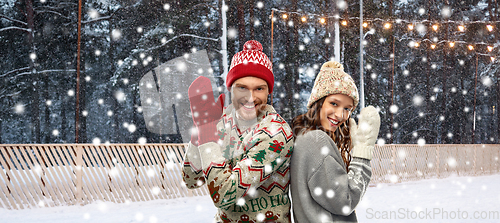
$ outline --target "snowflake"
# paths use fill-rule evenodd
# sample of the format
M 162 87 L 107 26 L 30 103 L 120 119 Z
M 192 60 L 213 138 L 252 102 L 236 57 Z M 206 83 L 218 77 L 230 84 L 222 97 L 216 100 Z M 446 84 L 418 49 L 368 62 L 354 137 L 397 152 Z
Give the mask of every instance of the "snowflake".
M 261 22 L 260 21 L 256 19 L 254 22 L 254 26 L 256 26 L 256 27 L 261 25 Z
M 268 173 L 272 172 L 272 168 L 271 165 L 266 165 L 264 169 L 266 174 L 270 174 Z
M 265 215 L 263 213 L 259 213 L 258 215 L 257 213 L 257 219 L 260 223 L 261 222 L 265 220 Z
M 114 177 L 118 175 L 119 173 L 117 168 L 111 168 L 108 173 L 111 177 Z
M 24 104 L 19 103 L 15 105 L 14 110 L 16 114 L 20 114 L 24 113 L 25 109 L 25 108 Z
M 416 26 L 417 33 L 418 32 L 421 34 L 425 34 L 427 30 L 427 28 L 424 24 L 421 23 L 417 25 Z M 424 9 L 423 9 L 424 11 L 426 10 Z
M 417 144 L 420 146 L 424 146 L 426 143 L 425 139 L 421 138 L 420 137 L 417 141 Z
M 246 204 L 244 203 L 246 203 L 244 198 L 239 198 L 236 203 L 238 206 L 242 206 Z
M 160 193 L 160 188 L 158 187 L 153 187 L 153 189 L 151 189 L 151 192 L 155 195 L 161 194 Z
M 93 19 L 95 19 L 99 17 L 99 13 L 98 11 L 94 9 L 90 9 L 88 12 L 89 16 Z
M 337 2 L 337 7 L 342 10 L 345 10 L 347 8 L 347 4 L 346 1 L 342 0 L 338 1 Z
M 351 208 L 349 206 L 345 206 L 342 208 L 342 212 L 347 215 L 348 214 L 351 212 Z
M 398 181 L 398 176 L 393 174 L 391 175 L 389 175 L 389 179 L 391 183 L 397 183 Z
M 333 198 L 335 196 L 335 192 L 331 189 L 326 192 L 326 196 L 329 198 Z
M 385 140 L 383 138 L 379 138 L 377 141 L 377 145 L 381 146 L 385 145 Z
M 328 154 L 330 150 L 327 146 L 323 146 L 321 149 L 321 154 L 323 155 L 327 155 Z
M 119 90 L 117 91 L 116 91 L 114 95 L 118 102 L 122 102 L 125 101 L 126 97 L 125 93 L 123 91 Z
M 447 160 L 448 166 L 452 168 L 455 168 L 457 166 L 457 162 L 455 158 L 451 157 L 450 156 Z
M 482 78 L 482 82 L 485 86 L 490 87 L 492 85 L 492 81 L 490 77 L 487 76 Z
M 92 141 L 95 146 L 96 144 L 96 146 L 101 144 L 101 140 L 100 139 L 96 137 L 96 139 L 95 137 Z
M 451 8 L 448 6 L 444 6 L 441 11 L 441 14 L 443 18 L 449 18 L 451 16 L 452 12 Z
M 322 193 L 322 189 L 320 187 L 316 187 L 314 190 L 314 194 L 317 196 L 320 196 Z
M 116 40 L 120 39 L 122 35 L 121 31 L 117 29 L 113 29 L 111 35 L 112 35 L 112 39 L 116 41 Z
M 401 148 L 398 152 L 398 156 L 401 160 L 402 159 L 406 158 L 406 151 L 402 150 Z
M 394 105 L 391 105 L 389 109 L 391 113 L 394 113 L 392 114 L 397 113 L 398 109 L 398 106 Z
M 152 169 L 148 169 L 147 172 L 148 177 L 154 177 L 156 175 L 154 170 Z
M 237 34 L 238 36 L 238 31 L 234 28 L 229 28 L 227 34 L 229 39 L 233 39 L 236 38 Z

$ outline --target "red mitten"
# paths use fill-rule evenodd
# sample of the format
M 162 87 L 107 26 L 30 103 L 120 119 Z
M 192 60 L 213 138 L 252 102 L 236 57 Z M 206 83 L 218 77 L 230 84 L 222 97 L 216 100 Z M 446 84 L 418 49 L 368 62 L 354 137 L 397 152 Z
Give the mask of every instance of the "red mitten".
M 206 77 L 201 76 L 193 81 L 188 90 L 188 94 L 192 116 L 194 124 L 198 131 L 198 144 L 200 145 L 209 142 L 216 142 L 218 139 L 216 126 L 222 115 L 224 102 L 224 94 L 220 95 L 217 101 L 214 99 L 212 87 L 210 80 Z M 192 144 L 197 145 L 193 141 L 194 137 L 192 132 Z

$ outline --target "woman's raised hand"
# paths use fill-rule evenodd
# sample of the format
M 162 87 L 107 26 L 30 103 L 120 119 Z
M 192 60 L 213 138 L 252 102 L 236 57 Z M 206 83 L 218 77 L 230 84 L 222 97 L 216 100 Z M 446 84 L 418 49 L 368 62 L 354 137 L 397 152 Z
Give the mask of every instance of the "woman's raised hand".
M 352 156 L 366 159 L 371 160 L 372 156 L 372 152 L 377 139 L 380 127 L 380 117 L 377 109 L 372 106 L 369 106 L 362 109 L 359 116 L 359 124 L 356 124 L 356 121 L 352 118 L 350 118 L 350 131 L 353 149 L 352 150 Z

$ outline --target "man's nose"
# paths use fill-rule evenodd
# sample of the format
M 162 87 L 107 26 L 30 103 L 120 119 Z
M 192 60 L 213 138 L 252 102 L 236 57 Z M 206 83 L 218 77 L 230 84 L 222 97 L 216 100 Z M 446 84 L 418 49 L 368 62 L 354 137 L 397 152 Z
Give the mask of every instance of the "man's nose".
M 246 93 L 249 94 L 245 96 L 247 96 L 247 101 L 250 102 L 254 102 L 255 100 L 255 95 L 253 91 L 251 90 L 250 90 Z

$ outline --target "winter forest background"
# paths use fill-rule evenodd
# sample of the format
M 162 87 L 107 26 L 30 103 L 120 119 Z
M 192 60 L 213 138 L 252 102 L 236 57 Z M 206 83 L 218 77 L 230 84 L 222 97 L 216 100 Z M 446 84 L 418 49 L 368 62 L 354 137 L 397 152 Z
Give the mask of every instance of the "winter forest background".
M 360 86 L 360 62 L 359 1 L 326 0 L 322 1 L 281 0 L 265 1 L 252 0 L 226 1 L 227 8 L 222 6 L 222 0 L 82 0 L 81 35 L 78 31 L 78 0 L 0 0 L 0 143 L 149 143 L 182 142 L 179 135 L 166 134 L 148 129 L 147 123 L 169 125 L 179 133 L 173 117 L 163 117 L 168 120 L 145 118 L 145 107 L 158 100 L 148 101 L 141 97 L 141 79 L 148 75 L 158 83 L 159 75 L 154 70 L 163 64 L 194 55 L 208 55 L 209 69 L 199 69 L 199 75 L 212 75 L 216 89 L 223 90 L 224 62 L 228 66 L 233 55 L 242 49 L 244 42 L 254 38 L 263 44 L 265 53 L 272 57 L 275 82 L 272 105 L 288 121 L 305 111 L 305 106 L 316 75 L 323 63 L 334 57 L 335 22 L 339 23 L 340 49 L 340 60 L 346 70 Z M 379 142 L 403 144 L 431 143 L 436 144 L 500 143 L 499 112 L 500 99 L 499 32 L 499 2 L 495 0 L 461 0 L 457 1 L 413 0 L 375 0 L 364 2 L 363 17 L 367 24 L 364 28 L 364 87 L 366 104 L 379 107 L 382 120 Z M 172 75 L 168 85 L 185 88 L 190 84 Z M 182 104 L 188 103 L 187 96 L 163 93 Z M 178 62 L 172 69 L 182 69 Z M 171 109 L 169 105 L 160 108 Z

